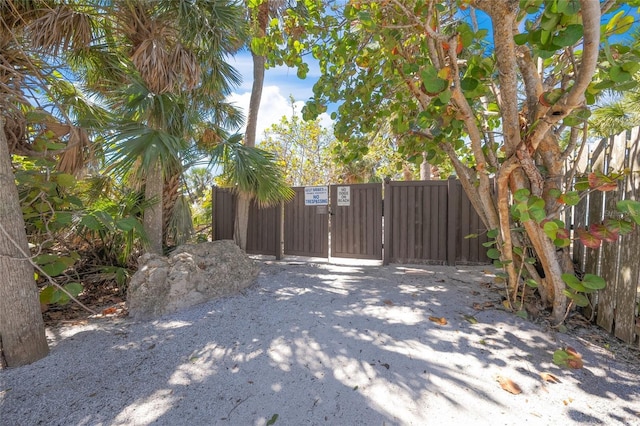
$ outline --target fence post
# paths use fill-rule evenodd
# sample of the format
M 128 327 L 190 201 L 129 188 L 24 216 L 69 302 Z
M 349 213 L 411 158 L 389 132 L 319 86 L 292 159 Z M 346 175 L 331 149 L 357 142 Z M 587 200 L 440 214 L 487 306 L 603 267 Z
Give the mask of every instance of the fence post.
M 456 261 L 456 252 L 458 245 L 459 213 L 461 190 L 459 181 L 455 177 L 450 176 L 447 181 L 447 213 L 447 265 L 454 266 Z
M 216 186 L 212 186 L 211 190 L 212 192 L 212 207 L 211 228 L 211 241 L 216 241 L 215 235 L 216 217 L 216 210 L 215 212 L 216 204 Z
M 275 256 L 276 260 L 281 260 L 283 256 L 284 240 L 284 229 L 283 225 L 284 215 L 284 201 L 281 201 L 277 207 L 276 216 L 276 251 Z
M 383 185 L 383 229 L 384 227 L 383 236 L 383 265 L 388 265 L 390 262 L 391 236 L 391 229 L 392 223 L 391 218 L 392 210 L 392 192 L 389 178 L 385 178 Z

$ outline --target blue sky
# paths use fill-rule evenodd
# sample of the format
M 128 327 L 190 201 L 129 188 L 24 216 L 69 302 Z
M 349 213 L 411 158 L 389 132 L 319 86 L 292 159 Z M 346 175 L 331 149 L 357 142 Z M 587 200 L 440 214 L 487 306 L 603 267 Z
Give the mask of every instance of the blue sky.
M 306 100 L 312 97 L 312 87 L 319 77 L 320 73 L 317 64 L 309 63 L 310 69 L 306 79 L 299 79 L 296 74 L 296 70 L 282 66 L 266 70 L 264 86 L 258 119 L 257 142 L 264 138 L 264 130 L 273 124 L 279 122 L 282 116 L 290 116 L 292 111 L 289 101 L 289 95 L 294 96 L 296 110 L 299 114 Z M 252 60 L 249 52 L 241 52 L 228 62 L 242 74 L 243 82 L 227 99 L 243 110 L 247 114 L 253 79 Z M 322 125 L 329 126 L 331 121 L 328 115 L 324 114 L 321 118 Z

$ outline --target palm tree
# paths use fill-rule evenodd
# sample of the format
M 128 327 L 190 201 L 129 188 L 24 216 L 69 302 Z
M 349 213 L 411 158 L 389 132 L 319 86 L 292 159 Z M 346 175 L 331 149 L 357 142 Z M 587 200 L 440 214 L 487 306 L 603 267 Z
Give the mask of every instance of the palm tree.
M 156 201 L 153 207 L 145 211 L 144 222 L 151 252 L 161 253 L 166 226 L 169 222 L 166 213 L 172 211 L 176 202 L 182 168 L 182 156 L 199 137 L 198 133 L 204 122 L 212 122 L 214 128 L 239 125 L 240 117 L 236 110 L 223 101 L 233 85 L 239 83 L 239 74 L 226 63 L 226 57 L 236 51 L 243 43 L 245 22 L 240 8 L 233 1 L 198 0 L 187 4 L 166 0 L 114 0 L 109 4 L 110 20 L 104 20 L 104 42 L 79 57 L 75 64 L 78 70 L 84 71 L 89 88 L 122 116 L 110 137 L 111 145 L 108 156 L 111 164 L 110 170 L 128 172 L 135 164 L 138 178 L 143 178 L 145 185 L 145 198 Z
M 244 142 L 247 147 L 255 147 L 258 115 L 264 83 L 265 69 L 267 59 L 265 53 L 256 51 L 249 42 L 253 65 L 253 79 Z M 252 37 L 257 38 L 265 37 L 267 33 L 267 27 L 271 18 L 279 15 L 285 4 L 285 0 L 264 0 L 254 7 L 248 6 L 249 19 L 252 32 Z M 251 201 L 255 194 L 249 192 L 239 191 L 234 228 L 234 240 L 241 249 L 246 250 L 249 210 Z
M 30 154 L 37 150 L 35 143 L 43 138 L 55 138 L 73 145 L 81 144 L 84 139 L 82 132 L 73 131 L 68 119 L 63 122 L 56 120 L 52 114 L 37 106 L 41 96 L 63 85 L 63 74 L 54 72 L 61 67 L 49 53 L 55 53 L 58 47 L 75 48 L 85 41 L 87 22 L 86 15 L 75 15 L 66 9 L 58 18 L 75 20 L 76 25 L 67 27 L 66 33 L 50 29 L 43 30 L 39 25 L 48 16 L 49 2 L 36 0 L 28 1 L 16 1 L 8 0 L 0 4 L 0 129 L 0 235 L 0 272 L 4 278 L 0 287 L 0 365 L 18 366 L 32 362 L 45 356 L 48 350 L 28 243 L 11 162 L 12 153 Z M 66 111 L 57 104 L 50 105 L 47 111 L 56 111 L 66 119 Z
M 45 0 L 9 1 L 0 2 L 0 41 L 2 66 L 0 70 L 0 120 L 2 132 L 0 143 L 0 200 L 6 208 L 0 210 L 0 270 L 6 277 L 0 288 L 0 339 L 3 358 L 12 366 L 30 363 L 48 352 L 32 267 L 25 259 L 29 254 L 9 157 L 13 152 L 30 153 L 35 137 L 56 137 L 68 145 L 60 159 L 60 166 L 71 171 L 83 167 L 89 141 L 86 132 L 74 126 L 70 118 L 70 106 L 81 107 L 82 102 L 75 97 L 74 83 L 85 83 L 97 94 L 104 95 L 116 87 L 134 87 L 139 81 L 155 95 L 198 91 L 200 99 L 222 99 L 229 81 L 237 78 L 237 73 L 224 62 L 225 56 L 243 44 L 244 22 L 240 8 L 232 1 L 200 0 L 189 2 L 138 0 L 110 0 L 98 2 L 90 7 L 84 2 L 72 0 L 57 5 Z M 120 120 L 119 134 L 134 136 L 148 143 L 145 150 L 137 151 L 139 161 L 157 176 L 147 176 L 147 182 L 161 184 L 147 189 L 148 196 L 162 198 L 162 179 L 156 177 L 164 171 L 177 172 L 176 160 L 185 144 L 183 135 L 165 130 L 182 128 L 179 116 L 172 116 L 168 123 L 160 121 L 168 115 L 135 117 L 145 122 Z M 46 108 L 34 108 L 41 98 L 55 100 L 64 97 L 73 101 L 68 104 L 56 102 Z M 96 126 L 99 118 L 88 106 L 87 122 L 75 125 Z M 127 149 L 131 154 L 144 144 L 138 143 Z M 151 228 L 161 232 L 162 225 Z M 64 78 L 73 75 L 73 82 Z
M 603 104 L 593 111 L 589 124 L 591 132 L 599 137 L 606 137 L 619 134 L 624 131 L 640 125 L 640 92 L 636 89 L 623 92 L 622 96 L 618 96 Z

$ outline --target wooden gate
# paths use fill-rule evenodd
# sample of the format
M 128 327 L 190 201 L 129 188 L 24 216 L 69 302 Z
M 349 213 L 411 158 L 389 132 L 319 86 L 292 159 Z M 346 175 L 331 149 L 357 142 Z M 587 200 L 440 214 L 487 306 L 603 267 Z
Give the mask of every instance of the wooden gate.
M 296 196 L 284 206 L 284 221 L 281 215 L 282 209 L 259 209 L 253 203 L 250 211 L 247 253 L 274 255 L 279 258 L 283 241 L 285 255 L 329 258 L 329 212 L 331 212 L 331 256 L 367 259 L 383 259 L 383 263 L 432 263 L 453 265 L 463 263 L 491 263 L 482 244 L 488 240 L 484 228 L 457 179 L 431 181 L 391 182 L 384 185 L 384 205 L 383 209 L 381 184 L 339 185 L 329 187 L 331 207 L 324 205 L 306 206 L 304 187 L 293 188 Z M 233 239 L 235 197 L 227 190 L 216 188 L 214 192 L 214 239 Z M 464 238 L 470 234 L 480 234 L 479 238 Z M 384 226 L 382 218 L 384 209 Z
M 384 233 L 384 264 L 393 263 L 430 263 L 454 265 L 458 263 L 490 263 L 490 259 L 486 256 L 486 248 L 481 244 L 487 241 L 485 229 L 471 205 L 458 180 L 447 180 L 392 182 L 385 184 Z M 470 234 L 479 234 L 479 238 L 464 238 Z
M 382 184 L 339 185 L 330 187 L 331 209 L 331 257 L 339 257 L 369 259 L 382 259 Z
M 305 206 L 305 198 L 304 187 L 294 187 L 295 195 L 292 201 L 285 204 L 284 213 L 284 254 L 314 257 L 328 257 L 328 206 L 324 205 L 310 206 Z

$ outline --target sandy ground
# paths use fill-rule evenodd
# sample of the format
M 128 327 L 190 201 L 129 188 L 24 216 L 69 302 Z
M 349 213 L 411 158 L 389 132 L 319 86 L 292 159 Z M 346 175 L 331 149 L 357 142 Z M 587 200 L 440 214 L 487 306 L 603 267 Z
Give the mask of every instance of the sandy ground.
M 555 333 L 500 309 L 478 307 L 500 304 L 500 293 L 483 267 L 393 266 L 287 262 L 263 262 L 257 284 L 241 295 L 225 298 L 149 322 L 135 322 L 129 319 L 93 319 L 83 324 L 47 329 L 52 354 L 29 366 L 0 371 L 0 425 L 439 425 L 462 424 L 485 425 L 562 425 L 573 424 L 640 425 L 640 375 L 636 364 L 625 363 L 614 353 L 573 335 Z M 573 370 L 557 367 L 552 361 L 554 351 L 570 345 L 583 356 L 585 368 Z M 518 385 L 522 392 L 514 395 L 501 387 L 500 381 L 507 379 Z M 542 380 L 540 373 L 551 373 L 559 383 Z

